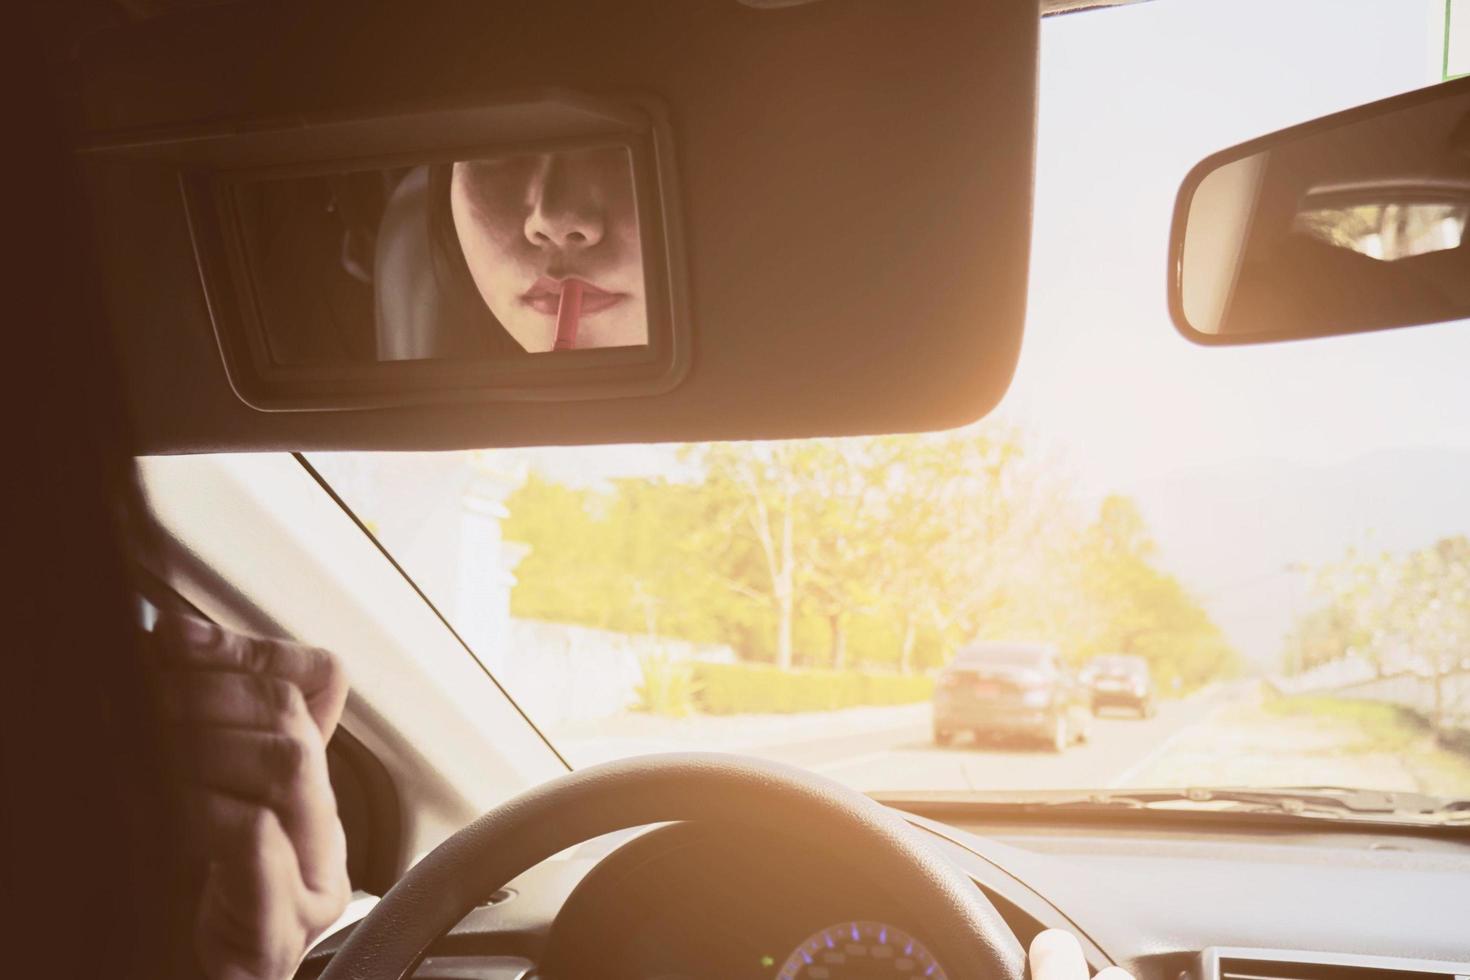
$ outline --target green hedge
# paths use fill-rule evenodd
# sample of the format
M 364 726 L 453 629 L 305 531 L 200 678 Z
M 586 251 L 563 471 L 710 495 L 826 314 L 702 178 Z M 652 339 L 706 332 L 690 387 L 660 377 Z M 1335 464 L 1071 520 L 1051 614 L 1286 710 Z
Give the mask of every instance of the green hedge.
M 702 712 L 718 715 L 745 713 L 789 713 L 821 711 L 857 706 L 902 704 L 929 700 L 933 690 L 932 677 L 856 671 L 813 670 L 782 671 L 771 665 L 695 663 L 694 667 L 695 699 Z

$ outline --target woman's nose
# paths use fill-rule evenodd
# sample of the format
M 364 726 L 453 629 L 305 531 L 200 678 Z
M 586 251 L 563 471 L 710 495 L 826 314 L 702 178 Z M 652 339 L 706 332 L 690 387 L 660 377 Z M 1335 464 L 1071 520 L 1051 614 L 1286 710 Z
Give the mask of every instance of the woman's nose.
M 524 229 L 525 237 L 536 247 L 569 250 L 590 248 L 600 242 L 604 233 L 604 217 L 593 186 L 556 154 L 547 154 L 531 184 L 530 206 Z

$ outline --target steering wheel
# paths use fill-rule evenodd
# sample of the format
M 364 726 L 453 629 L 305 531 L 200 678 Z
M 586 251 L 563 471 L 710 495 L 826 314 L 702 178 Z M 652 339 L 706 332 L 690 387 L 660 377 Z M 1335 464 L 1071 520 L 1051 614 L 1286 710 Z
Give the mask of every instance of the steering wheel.
M 433 943 L 493 892 L 539 862 L 588 839 L 617 830 L 667 821 L 706 821 L 732 823 L 862 855 L 865 871 L 884 883 L 922 929 L 929 948 L 953 980 L 1023 980 L 1025 957 L 1017 938 L 979 888 L 940 856 L 899 815 L 841 784 L 789 766 L 732 755 L 693 753 L 632 758 L 583 769 L 543 784 L 492 809 L 450 837 L 407 872 L 357 926 L 321 973 L 321 980 L 406 980 Z

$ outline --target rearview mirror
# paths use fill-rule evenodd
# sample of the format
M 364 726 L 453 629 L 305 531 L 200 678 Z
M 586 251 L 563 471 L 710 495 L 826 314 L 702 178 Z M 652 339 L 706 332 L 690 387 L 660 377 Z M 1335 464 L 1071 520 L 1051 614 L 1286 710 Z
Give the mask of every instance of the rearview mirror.
M 1239 344 L 1341 334 L 1470 318 L 1470 107 L 1470 79 L 1410 93 L 1294 127 L 1215 154 L 1190 171 L 1177 200 L 1171 246 L 1170 307 L 1175 323 L 1189 339 L 1206 344 Z

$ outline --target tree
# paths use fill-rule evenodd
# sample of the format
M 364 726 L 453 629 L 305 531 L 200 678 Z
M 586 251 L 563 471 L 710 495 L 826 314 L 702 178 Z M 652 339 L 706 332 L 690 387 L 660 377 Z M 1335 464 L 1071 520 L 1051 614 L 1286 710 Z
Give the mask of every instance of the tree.
M 797 587 L 805 604 L 828 626 L 828 663 L 837 670 L 848 666 L 848 629 L 852 618 L 880 612 L 881 598 L 879 593 L 881 556 L 893 533 L 903 530 L 890 523 L 895 515 L 889 501 L 889 480 L 900 459 L 893 444 L 872 438 L 812 442 L 792 460 L 799 467 L 794 475 L 801 495 L 807 502 Z
M 686 446 L 687 478 L 620 480 L 598 490 L 566 488 L 534 475 L 510 500 L 505 537 L 531 545 L 512 597 L 514 614 L 732 645 L 742 656 L 780 666 L 884 664 L 906 671 L 943 662 L 958 644 L 976 639 L 1040 639 L 1055 642 L 1075 656 L 1110 650 L 1142 651 L 1166 674 L 1197 683 L 1230 664 L 1233 654 L 1214 624 L 1177 581 L 1156 567 L 1146 526 L 1130 500 L 1108 497 L 1091 523 L 1084 521 L 1056 467 L 1025 453 L 1015 431 L 979 426 L 948 433 L 831 440 Z
M 1432 682 L 1432 722 L 1438 730 L 1445 722 L 1444 679 L 1449 672 L 1458 668 L 1470 647 L 1470 541 L 1462 537 L 1441 539 L 1433 546 L 1410 554 L 1404 563 L 1395 615 L 1429 669 Z
M 1170 686 L 1176 678 L 1182 686 L 1193 687 L 1238 669 L 1238 656 L 1200 603 L 1174 577 L 1154 565 L 1156 547 L 1136 506 L 1126 497 L 1111 495 L 1102 500 L 1097 519 L 1085 532 L 1077 558 L 1083 598 L 1090 619 L 1076 653 L 1083 655 L 1117 652 L 1144 656 L 1156 678 Z
M 606 489 L 572 489 L 534 474 L 506 501 L 509 515 L 502 530 L 506 539 L 531 546 L 516 570 L 517 584 L 511 595 L 513 615 L 572 623 L 625 632 L 654 633 L 702 642 L 730 642 L 731 635 L 748 626 L 691 549 L 691 540 L 706 523 L 706 503 L 698 487 L 660 479 L 620 479 Z
M 1286 643 L 1288 672 L 1302 672 L 1342 658 L 1354 650 L 1366 648 L 1369 638 L 1342 606 L 1335 604 L 1303 612 L 1289 632 Z
M 955 645 L 988 630 L 1003 630 L 1020 580 L 1034 579 L 1048 533 L 1044 514 L 1052 500 L 1034 471 L 1028 469 L 1018 438 L 1010 430 L 976 427 L 932 435 L 882 437 L 867 441 L 867 482 L 875 490 L 868 520 L 876 546 L 866 560 L 877 603 L 899 643 L 897 666 L 911 671 L 921 635 L 930 638 L 934 660 L 943 660 Z
M 687 457 L 698 463 L 704 472 L 704 489 L 717 516 L 704 537 L 721 568 L 720 577 L 731 591 L 772 611 L 775 621 L 774 662 L 785 669 L 793 665 L 796 620 L 803 607 L 821 617 L 830 629 L 830 660 L 839 667 L 845 664 L 845 622 L 872 603 L 870 564 L 882 541 L 874 519 L 880 511 L 880 489 L 869 442 L 862 440 L 816 440 L 773 443 L 729 443 L 689 448 Z
M 1351 551 L 1342 559 L 1320 569 L 1319 590 L 1328 604 L 1309 614 L 1295 629 L 1299 644 L 1312 627 L 1333 626 L 1336 632 L 1323 647 L 1337 656 L 1358 655 L 1372 662 L 1381 675 L 1407 669 L 1423 670 L 1432 683 L 1432 720 L 1437 728 L 1445 722 L 1444 677 L 1460 667 L 1470 647 L 1470 540 L 1458 535 L 1440 540 L 1431 546 L 1399 555 L 1386 553 L 1367 558 Z
M 713 556 L 734 572 L 720 575 L 728 590 L 771 609 L 775 616 L 775 662 L 779 668 L 790 669 L 793 662 L 793 632 L 796 610 L 796 569 L 798 561 L 796 530 L 798 499 L 791 457 L 800 451 L 800 442 L 765 445 L 753 443 L 727 443 L 689 449 L 705 471 L 705 487 L 712 498 L 712 511 L 717 520 L 703 537 L 715 547 Z M 755 570 L 735 552 L 753 552 L 758 559 Z

